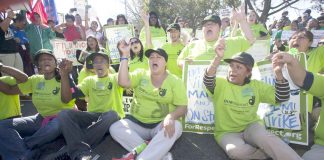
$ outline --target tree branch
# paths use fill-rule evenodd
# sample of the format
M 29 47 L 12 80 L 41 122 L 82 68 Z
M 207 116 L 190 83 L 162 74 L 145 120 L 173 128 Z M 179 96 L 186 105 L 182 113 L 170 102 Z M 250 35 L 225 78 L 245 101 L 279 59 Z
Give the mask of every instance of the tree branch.
M 289 6 L 290 6 L 295 3 L 299 1 L 300 0 L 296 0 L 292 2 L 287 4 L 288 5 L 283 6 L 275 11 L 272 12 L 268 14 L 268 16 L 272 15 L 280 11 Z

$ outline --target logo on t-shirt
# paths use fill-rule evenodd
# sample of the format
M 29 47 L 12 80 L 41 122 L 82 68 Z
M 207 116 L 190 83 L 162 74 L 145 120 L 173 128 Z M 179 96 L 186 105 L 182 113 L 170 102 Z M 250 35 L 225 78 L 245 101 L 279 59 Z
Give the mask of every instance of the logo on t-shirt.
M 57 87 L 51 92 L 55 95 L 58 94 L 60 90 L 60 89 L 61 88 Z
M 250 105 L 254 105 L 255 101 L 255 96 L 252 96 L 250 100 L 249 98 L 249 103 Z
M 37 85 L 37 89 L 39 90 L 43 90 L 45 87 L 45 82 L 39 82 Z
M 159 90 L 159 94 L 161 97 L 165 96 L 167 89 L 164 89 L 160 88 Z
M 5 31 L 5 40 L 10 40 L 14 38 L 14 34 L 12 30 L 9 28 L 8 29 L 6 33 Z
M 112 89 L 112 84 L 113 83 L 109 82 L 108 87 L 109 91 L 110 90 Z

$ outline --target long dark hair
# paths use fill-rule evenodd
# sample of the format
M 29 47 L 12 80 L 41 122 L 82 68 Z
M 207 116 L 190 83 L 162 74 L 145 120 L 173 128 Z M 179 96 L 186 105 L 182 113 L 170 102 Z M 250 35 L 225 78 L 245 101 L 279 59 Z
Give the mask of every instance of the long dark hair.
M 149 20 L 149 25 L 152 26 L 156 27 L 157 28 L 161 28 L 160 21 L 159 23 L 159 18 L 156 12 L 152 11 L 149 13 L 149 15 L 150 17 L 154 15 L 156 16 L 157 21 L 155 25 L 152 25 L 150 21 Z
M 119 25 L 119 21 L 118 20 L 119 18 L 123 18 L 125 20 L 125 24 L 128 24 L 128 22 L 125 16 L 126 15 L 120 14 L 118 15 L 117 16 L 116 21 L 116 25 Z
M 141 49 L 138 55 L 140 61 L 143 62 L 144 48 L 142 42 L 140 41 L 141 40 L 135 37 L 134 37 L 130 39 L 131 42 L 132 39 L 136 39 L 139 43 L 141 47 Z M 136 56 L 136 54 L 132 51 L 134 50 L 130 49 L 130 56 L 132 61 Z
M 99 47 L 99 43 L 97 39 L 96 37 L 95 39 L 95 37 L 91 35 L 87 37 L 87 46 L 86 51 L 91 51 L 91 49 L 88 44 L 88 39 L 91 38 L 95 40 L 97 45 L 96 46 L 96 52 L 97 52 L 101 49 Z

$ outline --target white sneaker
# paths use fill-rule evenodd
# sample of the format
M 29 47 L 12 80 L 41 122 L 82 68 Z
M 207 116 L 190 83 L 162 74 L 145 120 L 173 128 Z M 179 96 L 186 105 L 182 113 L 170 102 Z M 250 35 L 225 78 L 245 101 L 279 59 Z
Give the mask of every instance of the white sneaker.
M 173 156 L 172 156 L 171 152 L 169 152 L 161 159 L 164 160 L 173 160 Z

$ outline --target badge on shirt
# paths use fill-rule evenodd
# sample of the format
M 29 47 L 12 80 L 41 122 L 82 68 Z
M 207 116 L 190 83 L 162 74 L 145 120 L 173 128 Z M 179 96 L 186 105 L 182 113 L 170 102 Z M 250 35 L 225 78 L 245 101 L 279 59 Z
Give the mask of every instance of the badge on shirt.
M 37 89 L 42 90 L 45 88 L 45 82 L 39 82 L 37 85 Z
M 159 91 L 159 95 L 162 97 L 164 97 L 166 94 L 167 89 L 164 89 L 160 88 Z
M 243 89 L 241 94 L 242 94 L 243 97 L 250 96 L 254 96 L 254 92 L 253 92 L 252 88 L 247 88 Z
M 103 83 L 99 82 L 97 82 L 96 85 L 97 88 L 101 90 L 103 90 L 105 87 Z

